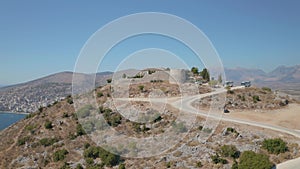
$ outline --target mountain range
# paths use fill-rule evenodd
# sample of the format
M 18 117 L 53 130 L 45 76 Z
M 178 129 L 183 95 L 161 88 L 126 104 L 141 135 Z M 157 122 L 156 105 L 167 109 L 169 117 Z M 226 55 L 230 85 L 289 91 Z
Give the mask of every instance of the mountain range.
M 225 71 L 226 76 L 226 80 L 233 81 L 234 81 L 235 85 L 239 85 L 241 81 L 251 81 L 251 82 L 254 86 L 261 87 L 268 87 L 283 93 L 284 94 L 288 94 L 293 97 L 297 99 L 300 99 L 300 65 L 296 65 L 294 66 L 280 66 L 268 73 L 264 72 L 263 70 L 257 69 L 236 68 L 232 69 L 226 68 Z
M 42 106 L 46 106 L 71 94 L 72 90 L 72 84 L 73 72 L 61 72 L 28 82 L 20 84 L 2 87 L 0 89 L 0 111 L 25 112 L 33 112 Z M 268 73 L 265 72 L 259 69 L 250 69 L 238 67 L 239 68 L 225 68 L 226 80 L 233 81 L 235 85 L 239 85 L 243 81 L 251 81 L 254 86 L 261 87 L 269 87 L 274 90 L 278 90 L 290 95 L 293 95 L 300 99 L 300 64 L 295 66 L 280 66 Z M 114 72 L 102 72 L 96 74 L 95 86 L 101 86 L 106 84 L 106 80 L 112 78 Z M 138 72 L 138 70 L 133 70 L 129 69 L 115 74 L 120 76 L 124 74 L 124 72 L 129 75 Z M 93 78 L 93 75 L 89 74 L 76 74 L 83 79 Z
M 293 86 L 298 85 L 300 84 L 300 65 L 295 65 L 297 66 L 289 66 L 291 67 L 284 66 L 280 66 L 268 73 L 267 73 L 260 69 L 250 69 L 242 68 L 238 67 L 238 68 L 231 69 L 225 68 L 226 79 L 232 81 L 236 82 L 247 81 L 247 80 L 251 81 L 254 85 L 261 86 L 267 85 L 267 86 L 272 88 L 275 89 L 282 89 L 289 88 Z
M 0 111 L 23 112 L 34 112 L 40 107 L 49 105 L 56 101 L 60 100 L 71 94 L 72 90 L 72 84 L 73 72 L 61 72 L 28 82 L 15 85 L 7 86 L 0 88 Z M 106 84 L 106 80 L 112 77 L 112 72 L 102 72 L 102 73 L 96 73 L 95 84 L 96 87 Z M 94 76 L 90 74 L 77 74 L 77 76 L 84 80 L 84 79 L 93 78 Z

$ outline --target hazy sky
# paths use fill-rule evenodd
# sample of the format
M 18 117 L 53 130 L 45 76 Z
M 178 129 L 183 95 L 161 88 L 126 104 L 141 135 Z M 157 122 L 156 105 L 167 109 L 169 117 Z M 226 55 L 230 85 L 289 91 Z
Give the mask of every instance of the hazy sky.
M 10 0 L 8 1 L 0 1 L 0 84 L 12 84 L 30 80 L 56 72 L 65 71 L 72 71 L 80 50 L 91 35 L 103 26 L 113 20 L 126 15 L 141 12 L 161 12 L 176 15 L 191 22 L 204 32 L 214 45 L 225 67 L 236 67 L 257 68 L 269 71 L 280 65 L 293 65 L 300 64 L 300 1 L 296 0 L 255 0 L 243 1 L 233 0 L 216 2 L 192 0 L 186 1 L 171 0 L 157 1 L 153 0 L 149 1 L 132 0 L 122 1 L 63 1 L 55 0 L 37 1 L 29 0 L 24 1 Z M 118 55 L 113 55 L 107 58 L 101 66 L 101 71 L 106 70 L 113 71 L 119 60 L 127 55 L 119 51 Z M 189 55 L 188 50 L 185 54 L 183 49 L 179 51 L 180 47 L 175 47 L 177 51 L 170 51 L 182 57 Z M 140 50 L 144 47 L 160 47 L 149 39 L 149 44 L 145 46 L 141 45 L 137 48 L 132 49 Z M 188 64 L 195 67 L 199 64 L 191 59 Z M 137 39 L 134 43 L 139 44 L 146 41 Z M 161 37 L 161 41 L 166 40 Z

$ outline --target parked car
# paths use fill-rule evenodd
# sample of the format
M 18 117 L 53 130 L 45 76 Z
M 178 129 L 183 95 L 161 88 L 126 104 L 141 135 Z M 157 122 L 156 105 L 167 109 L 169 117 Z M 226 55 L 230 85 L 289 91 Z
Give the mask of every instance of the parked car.
M 243 81 L 241 84 L 242 86 L 249 87 L 251 86 L 251 82 L 249 81 Z
M 224 86 L 227 87 L 233 87 L 233 83 L 235 82 L 231 81 L 225 81 L 225 82 Z

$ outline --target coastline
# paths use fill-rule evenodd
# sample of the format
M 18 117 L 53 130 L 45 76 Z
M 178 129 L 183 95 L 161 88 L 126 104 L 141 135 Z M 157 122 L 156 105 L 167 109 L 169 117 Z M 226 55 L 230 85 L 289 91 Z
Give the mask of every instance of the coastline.
M 19 113 L 9 112 L 1 111 L 0 114 L 1 115 L 0 122 L 0 132 L 1 134 L 4 130 L 5 131 L 13 126 L 18 122 L 24 119 L 25 119 L 28 114 L 29 113 L 25 113 L 21 112 Z

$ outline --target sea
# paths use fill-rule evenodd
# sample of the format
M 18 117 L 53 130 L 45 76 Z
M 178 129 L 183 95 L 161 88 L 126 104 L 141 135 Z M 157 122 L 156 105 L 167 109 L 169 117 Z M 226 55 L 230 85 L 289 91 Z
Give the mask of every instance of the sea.
M 26 114 L 21 114 L 9 112 L 0 112 L 0 130 L 2 130 L 17 122 L 26 117 Z

